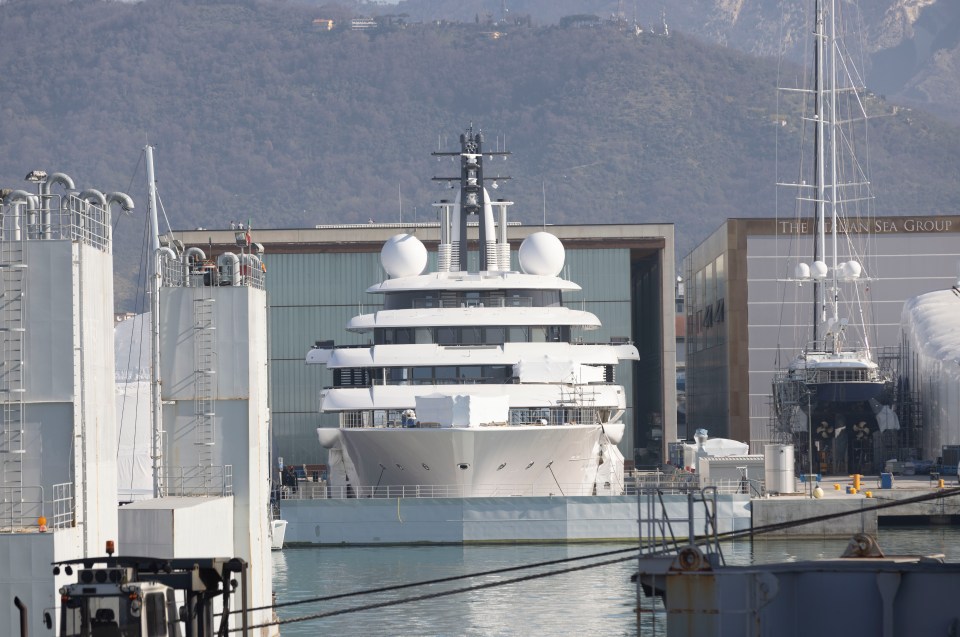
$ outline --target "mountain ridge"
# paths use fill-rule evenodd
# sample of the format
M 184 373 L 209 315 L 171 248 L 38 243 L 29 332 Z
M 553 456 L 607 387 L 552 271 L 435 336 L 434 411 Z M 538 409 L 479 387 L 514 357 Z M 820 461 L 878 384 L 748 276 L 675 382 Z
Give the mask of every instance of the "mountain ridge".
M 156 169 L 163 208 L 175 228 L 229 228 L 229 220 L 252 220 L 254 228 L 435 218 L 430 204 L 446 194 L 431 178 L 457 172 L 429 155 L 439 147 L 448 151 L 469 122 L 484 130 L 489 144 L 504 143 L 514 155 L 501 171 L 513 177 L 499 192 L 516 202 L 513 218 L 532 225 L 542 223 L 544 203 L 550 223 L 674 222 L 677 226 L 677 254 L 682 257 L 726 218 L 776 215 L 777 162 L 788 166 L 798 138 L 797 113 L 777 96 L 778 64 L 672 31 L 670 37 L 609 29 L 510 28 L 494 39 L 482 24 L 422 25 L 376 33 L 320 32 L 312 26 L 318 7 L 251 0 L 243 3 L 150 0 L 135 4 L 53 1 L 36 4 L 16 1 L 0 5 L 0 58 L 8 89 L 0 105 L 0 187 L 23 188 L 23 174 L 35 168 L 69 173 L 80 186 L 128 192 L 137 202 L 138 214 L 118 219 L 115 235 L 118 310 L 143 305 L 135 274 L 142 247 L 145 182 L 139 155 L 146 142 L 157 144 Z M 872 96 L 868 104 L 877 117 L 870 137 L 878 214 L 955 214 L 960 204 L 955 168 L 960 162 L 960 130 L 941 119 Z

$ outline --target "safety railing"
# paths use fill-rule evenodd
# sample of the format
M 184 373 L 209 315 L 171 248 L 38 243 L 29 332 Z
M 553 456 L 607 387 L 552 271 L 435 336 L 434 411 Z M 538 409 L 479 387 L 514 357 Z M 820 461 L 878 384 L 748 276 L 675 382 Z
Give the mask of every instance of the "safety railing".
M 37 527 L 39 518 L 43 517 L 45 508 L 43 486 L 22 486 L 0 486 L 0 533 L 14 533 Z
M 222 466 L 195 466 L 191 467 L 175 466 L 168 466 L 166 472 L 165 495 L 181 497 L 206 497 L 229 496 L 233 495 L 233 476 L 232 465 L 224 465 Z
M 52 492 L 52 518 L 50 521 L 51 528 L 56 529 L 60 529 L 69 528 L 75 525 L 76 521 L 75 516 L 75 500 L 74 496 L 73 483 L 63 483 L 53 485 Z

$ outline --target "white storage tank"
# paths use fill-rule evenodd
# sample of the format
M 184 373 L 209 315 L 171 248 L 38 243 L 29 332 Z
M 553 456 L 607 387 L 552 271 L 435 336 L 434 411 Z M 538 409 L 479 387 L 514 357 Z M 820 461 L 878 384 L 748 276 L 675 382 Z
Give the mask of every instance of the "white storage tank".
M 767 493 L 796 493 L 794 461 L 794 445 L 778 444 L 770 444 L 764 446 L 765 483 Z

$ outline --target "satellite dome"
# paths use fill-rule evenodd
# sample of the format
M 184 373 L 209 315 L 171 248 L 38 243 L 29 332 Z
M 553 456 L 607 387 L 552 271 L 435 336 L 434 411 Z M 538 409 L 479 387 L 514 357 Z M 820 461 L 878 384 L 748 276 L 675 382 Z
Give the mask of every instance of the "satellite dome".
M 421 241 L 411 234 L 397 234 L 389 239 L 382 248 L 380 258 L 382 266 L 390 278 L 399 278 L 419 275 L 426 268 L 428 257 L 427 250 Z
M 862 272 L 862 267 L 859 262 L 853 260 L 843 263 L 843 272 L 846 278 L 853 280 L 859 278 Z
M 812 278 L 818 280 L 826 278 L 828 271 L 828 267 L 826 263 L 818 260 L 819 261 L 814 261 L 811 267 L 811 274 Z
M 563 245 L 557 237 L 549 233 L 540 231 L 529 235 L 522 243 L 519 249 L 519 261 L 521 269 L 528 274 L 544 276 L 556 276 L 562 271 L 565 260 L 565 251 Z

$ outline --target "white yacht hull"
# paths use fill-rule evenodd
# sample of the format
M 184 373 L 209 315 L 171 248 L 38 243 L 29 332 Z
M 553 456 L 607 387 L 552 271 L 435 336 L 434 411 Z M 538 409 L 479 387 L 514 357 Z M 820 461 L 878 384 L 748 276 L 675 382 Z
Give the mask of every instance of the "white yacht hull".
M 421 495 L 473 497 L 515 495 L 527 496 L 570 495 L 591 495 L 601 492 L 616 494 L 622 492 L 622 457 L 611 440 L 619 440 L 625 425 L 619 423 L 607 425 L 501 426 L 452 428 L 370 428 L 318 429 L 324 445 L 340 449 L 349 459 L 347 472 L 348 496 L 407 494 L 403 489 L 419 489 Z

